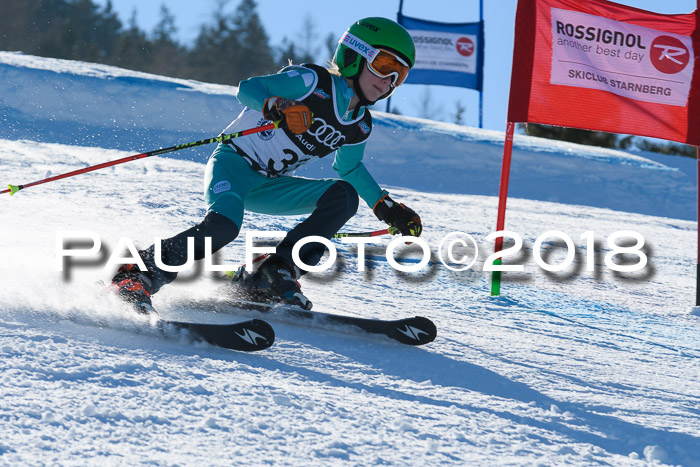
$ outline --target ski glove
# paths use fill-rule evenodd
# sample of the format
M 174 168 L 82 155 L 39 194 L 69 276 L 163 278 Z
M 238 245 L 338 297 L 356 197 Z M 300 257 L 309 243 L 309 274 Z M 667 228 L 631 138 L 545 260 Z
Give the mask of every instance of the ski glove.
M 402 235 L 406 235 L 418 237 L 422 232 L 422 225 L 420 217 L 414 211 L 403 204 L 395 202 L 388 195 L 384 195 L 375 205 L 373 210 L 378 219 L 383 221 L 389 224 L 389 233 L 393 235 L 400 232 Z
M 304 104 L 300 104 L 293 100 L 273 96 L 267 99 L 264 104 L 262 111 L 264 118 L 273 122 L 277 123 L 279 127 L 285 127 L 295 134 L 301 134 L 308 130 L 313 121 L 312 114 L 308 106 Z

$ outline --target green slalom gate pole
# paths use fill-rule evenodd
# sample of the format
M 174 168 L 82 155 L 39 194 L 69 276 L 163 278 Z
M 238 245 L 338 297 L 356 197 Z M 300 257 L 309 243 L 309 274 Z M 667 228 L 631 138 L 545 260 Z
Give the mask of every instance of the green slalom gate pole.
M 501 276 L 502 272 L 500 271 L 493 271 L 492 273 L 491 292 L 491 296 L 499 296 L 501 287 Z M 503 263 L 501 258 L 496 258 L 493 263 L 494 266 L 499 266 Z
M 0 194 L 9 193 L 11 196 L 23 189 L 42 184 L 82 174 L 136 160 L 163 154 L 214 143 L 222 143 L 239 137 L 271 130 L 278 128 L 277 123 L 271 123 L 269 124 L 233 133 L 220 135 L 220 136 L 182 144 L 130 156 L 125 157 L 117 160 L 103 163 L 33 182 L 21 185 L 15 185 L 9 184 L 7 189 L 0 191 Z

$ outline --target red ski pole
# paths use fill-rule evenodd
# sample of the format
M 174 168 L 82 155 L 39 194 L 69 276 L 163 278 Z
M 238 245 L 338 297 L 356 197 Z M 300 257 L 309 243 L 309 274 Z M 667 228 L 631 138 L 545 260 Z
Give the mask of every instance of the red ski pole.
M 135 160 L 181 150 L 214 143 L 219 143 L 243 136 L 270 130 L 278 128 L 276 123 L 272 123 L 262 126 L 240 131 L 235 133 L 225 134 L 216 137 L 160 149 L 140 154 L 129 156 L 113 161 L 103 163 L 33 182 L 21 185 L 14 185 L 8 184 L 8 189 L 0 191 L 0 194 L 8 193 L 12 196 L 17 192 L 26 188 L 82 174 Z

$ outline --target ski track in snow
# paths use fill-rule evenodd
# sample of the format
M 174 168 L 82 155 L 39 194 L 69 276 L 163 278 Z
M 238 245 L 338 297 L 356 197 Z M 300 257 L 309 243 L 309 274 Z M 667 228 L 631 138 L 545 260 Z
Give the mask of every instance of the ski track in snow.
M 73 268 L 69 277 L 56 271 L 57 231 L 94 231 L 111 254 L 121 237 L 130 237 L 139 248 L 185 229 L 203 217 L 202 163 L 168 158 L 151 158 L 26 190 L 0 201 L 0 257 L 4 271 L 0 302 L 0 465 L 102 464 L 259 465 L 640 465 L 661 464 L 700 465 L 700 320 L 690 313 L 694 292 L 696 224 L 688 220 L 533 199 L 510 198 L 506 225 L 524 238 L 524 249 L 509 261 L 526 265 L 523 273 L 504 273 L 503 297 L 489 297 L 490 274 L 480 271 L 493 246 L 485 237 L 494 230 L 497 200 L 489 194 L 464 194 L 394 187 L 391 192 L 422 215 L 426 239 L 434 254 L 441 239 L 451 231 L 467 232 L 477 240 L 480 254 L 473 270 L 454 273 L 438 262 L 416 273 L 397 273 L 384 258 L 387 237 L 367 248 L 366 272 L 358 272 L 356 247 L 336 242 L 341 262 L 329 271 L 306 276 L 301 283 L 318 310 L 390 319 L 419 314 L 431 318 L 439 327 L 436 341 L 418 349 L 384 339 L 272 322 L 278 338 L 273 348 L 249 355 L 191 342 L 185 336 L 159 337 L 144 320 L 130 314 L 93 284 L 111 275 L 96 263 Z M 0 141 L 0 166 L 7 183 L 27 182 L 128 155 L 122 151 L 6 138 Z M 608 235 L 619 230 L 636 230 L 643 235 L 650 264 L 638 274 L 613 274 L 603 263 Z M 185 274 L 154 297 L 154 304 L 166 318 L 188 319 L 183 300 L 214 295 L 222 283 L 210 275 Z M 534 262 L 532 250 L 536 238 L 548 229 L 566 232 L 578 246 L 574 264 L 562 273 L 544 273 Z M 398 118 L 395 131 L 423 131 L 457 153 L 467 137 L 454 138 L 454 126 Z M 243 230 L 284 230 L 300 219 L 247 214 Z M 585 271 L 586 252 L 579 235 L 592 230 L 598 242 L 595 271 Z M 344 230 L 375 230 L 379 224 L 364 205 Z M 234 267 L 243 261 L 243 235 L 224 249 L 218 260 Z M 614 161 L 608 167 L 646 167 L 664 180 L 665 166 L 633 156 L 627 162 Z M 543 147 L 554 157 L 578 147 L 553 145 L 524 138 L 520 145 Z M 476 132 L 470 137 L 473 147 L 497 147 L 497 135 Z M 550 264 L 563 261 L 566 249 L 553 242 L 545 243 Z M 615 154 L 580 148 L 579 159 L 615 159 Z M 197 318 L 219 322 L 236 321 L 243 316 L 200 313 Z M 401 250 L 409 260 L 420 258 L 420 249 L 412 245 Z

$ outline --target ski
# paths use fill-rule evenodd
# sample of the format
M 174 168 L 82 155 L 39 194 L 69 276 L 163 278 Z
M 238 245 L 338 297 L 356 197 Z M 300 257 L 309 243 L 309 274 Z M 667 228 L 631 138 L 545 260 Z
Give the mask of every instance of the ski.
M 383 335 L 401 343 L 415 346 L 430 343 L 436 338 L 437 332 L 436 326 L 430 319 L 419 316 L 394 320 L 364 318 L 324 312 L 307 310 L 296 306 L 277 303 L 265 303 L 236 299 L 228 299 L 224 301 L 215 301 L 199 303 L 198 307 L 205 307 L 211 311 L 237 314 L 248 311 L 259 312 L 267 318 L 276 319 L 293 324 L 300 324 L 331 328 L 337 330 L 358 329 L 365 333 Z
M 200 339 L 212 345 L 224 348 L 246 352 L 263 350 L 270 347 L 274 343 L 275 334 L 271 325 L 261 319 L 254 319 L 232 324 L 216 324 L 183 322 L 158 319 L 156 325 L 158 329 L 164 336 L 169 337 L 174 333 L 186 332 L 194 340 Z
M 186 333 L 191 340 L 201 340 L 218 347 L 240 351 L 252 352 L 266 349 L 273 345 L 275 338 L 274 330 L 270 324 L 260 319 L 251 319 L 246 321 L 230 324 L 219 324 L 195 322 L 185 322 L 163 319 L 150 303 L 132 303 L 122 302 L 129 307 L 132 312 L 138 315 L 149 317 L 159 333 L 166 338 L 171 338 L 175 335 Z M 102 287 L 103 293 L 112 293 L 111 289 L 100 281 L 96 284 Z

